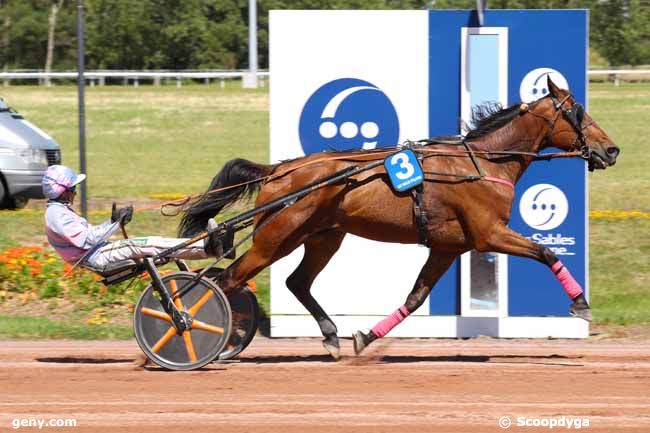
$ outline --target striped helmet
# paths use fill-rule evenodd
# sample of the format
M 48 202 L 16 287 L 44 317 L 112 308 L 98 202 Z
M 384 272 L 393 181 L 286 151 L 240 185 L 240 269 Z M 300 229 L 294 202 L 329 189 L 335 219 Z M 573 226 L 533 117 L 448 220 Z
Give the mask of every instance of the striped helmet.
M 73 170 L 68 167 L 61 165 L 53 165 L 48 167 L 42 179 L 42 189 L 45 196 L 49 199 L 53 200 L 58 198 L 67 190 L 69 190 L 86 179 L 86 174 L 81 174 L 77 175 Z

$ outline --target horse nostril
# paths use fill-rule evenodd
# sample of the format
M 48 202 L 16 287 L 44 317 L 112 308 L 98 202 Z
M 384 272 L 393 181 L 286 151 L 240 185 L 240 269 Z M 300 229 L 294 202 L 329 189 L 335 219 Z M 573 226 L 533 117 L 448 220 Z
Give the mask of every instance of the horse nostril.
M 614 157 L 618 155 L 620 151 L 617 147 L 608 147 L 606 151 L 608 155 Z

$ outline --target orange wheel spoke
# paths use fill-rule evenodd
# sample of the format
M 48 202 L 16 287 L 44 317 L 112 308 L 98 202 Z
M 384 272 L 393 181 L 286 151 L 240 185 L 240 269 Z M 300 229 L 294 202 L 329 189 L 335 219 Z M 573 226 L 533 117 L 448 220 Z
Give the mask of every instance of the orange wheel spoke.
M 192 324 L 192 328 L 193 328 L 214 333 L 223 334 L 224 334 L 224 330 L 222 327 L 218 327 L 213 325 L 207 324 L 203 322 L 196 320 L 194 320 Z
M 163 346 L 169 342 L 176 333 L 176 329 L 174 327 L 170 327 L 166 333 L 161 337 L 151 349 L 152 353 L 157 353 Z
M 190 308 L 189 308 L 188 312 L 191 316 L 195 316 L 202 306 L 213 296 L 214 296 L 214 292 L 210 289 L 208 289 L 206 293 Z
M 191 362 L 196 362 L 197 358 L 193 344 L 190 331 L 184 331 L 182 335 L 185 342 L 186 347 L 189 358 Z
M 145 307 L 144 307 L 140 310 L 142 314 L 170 322 L 171 322 L 171 318 L 167 313 Z
M 169 285 L 172 296 L 173 297 L 176 293 L 178 289 L 177 290 L 177 285 L 176 280 L 172 279 L 170 280 L 169 281 Z M 174 303 L 177 309 L 179 310 L 183 310 L 184 308 L 180 297 L 176 298 L 174 298 Z

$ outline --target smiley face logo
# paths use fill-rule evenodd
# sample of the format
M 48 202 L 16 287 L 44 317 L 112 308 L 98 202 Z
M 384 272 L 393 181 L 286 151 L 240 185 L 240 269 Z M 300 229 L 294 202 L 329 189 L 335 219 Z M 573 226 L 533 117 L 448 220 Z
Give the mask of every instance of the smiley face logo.
M 538 184 L 532 186 L 525 191 L 520 200 L 519 205 L 519 210 L 523 221 L 532 228 L 539 230 L 551 230 L 562 224 L 568 215 L 569 208 L 568 201 L 564 193 L 560 189 L 553 185 L 549 184 Z
M 371 149 L 378 147 L 397 144 L 399 136 L 399 125 L 396 111 L 392 103 L 385 93 L 372 83 L 354 78 L 342 78 L 327 83 L 316 90 L 308 99 L 301 113 L 299 125 L 299 134 L 301 145 L 305 154 L 334 150 Z
M 568 83 L 565 77 L 558 71 L 551 68 L 543 67 L 532 70 L 526 74 L 520 85 L 520 98 L 522 102 L 532 102 L 548 95 L 547 79 L 550 75 L 551 80 L 562 89 L 569 89 Z

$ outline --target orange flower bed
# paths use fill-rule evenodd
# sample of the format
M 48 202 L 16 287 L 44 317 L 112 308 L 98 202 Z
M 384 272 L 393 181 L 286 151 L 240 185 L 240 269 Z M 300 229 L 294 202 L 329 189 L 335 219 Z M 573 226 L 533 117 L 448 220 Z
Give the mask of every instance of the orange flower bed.
M 100 283 L 101 277 L 80 267 L 73 268 L 70 264 L 64 262 L 55 254 L 51 254 L 39 246 L 28 246 L 26 247 L 12 247 L 0 252 L 0 290 L 4 296 L 11 296 L 12 293 L 31 296 L 21 296 L 21 299 L 42 298 L 49 298 L 61 296 L 74 296 L 78 294 L 89 295 L 104 303 L 117 302 L 130 304 L 142 289 L 142 281 L 129 288 L 128 284 L 106 287 Z

